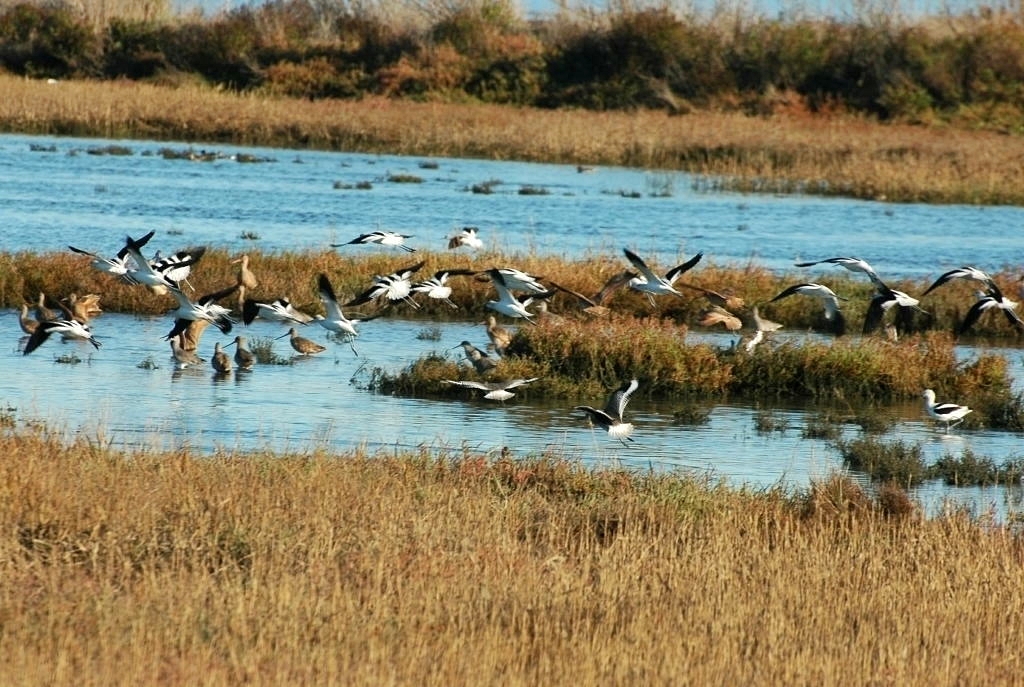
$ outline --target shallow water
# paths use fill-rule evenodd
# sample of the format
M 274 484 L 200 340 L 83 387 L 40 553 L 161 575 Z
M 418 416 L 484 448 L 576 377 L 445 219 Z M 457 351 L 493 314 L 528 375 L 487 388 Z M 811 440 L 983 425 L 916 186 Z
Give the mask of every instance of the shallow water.
M 205 244 L 230 250 L 324 248 L 378 227 L 414 235 L 411 245 L 442 250 L 454 226 L 477 225 L 488 246 L 514 252 L 558 253 L 573 258 L 595 253 L 620 259 L 625 244 L 663 265 L 701 250 L 718 265 L 756 262 L 773 269 L 792 269 L 792 262 L 852 254 L 869 260 L 884 278 L 932 276 L 967 262 L 993 271 L 1018 258 L 1024 214 L 1022 208 L 893 204 L 810 197 L 707 193 L 694 190 L 691 177 L 682 173 L 606 167 L 579 174 L 574 166 L 212 146 L 193 147 L 228 155 L 246 153 L 273 161 L 243 165 L 228 158 L 206 163 L 163 159 L 160 149 L 188 150 L 189 144 L 0 135 L 0 250 L 61 250 L 72 239 L 81 247 L 103 253 L 117 251 L 126 233 L 137 236 L 155 228 L 159 236 L 150 244 L 167 252 L 188 245 Z M 114 143 L 130 148 L 131 156 L 91 155 L 85 151 Z M 388 183 L 391 173 L 421 176 L 423 183 Z M 492 194 L 471 193 L 472 185 L 499 180 Z M 371 190 L 337 189 L 335 183 L 351 186 L 369 181 Z M 542 188 L 548 195 L 520 195 L 523 187 Z M 246 233 L 260 236 L 256 241 L 239 238 Z M 55 151 L 32 152 L 31 145 Z M 436 163 L 437 169 L 420 167 L 425 162 Z M 810 273 L 828 275 L 833 267 Z
M 411 244 L 440 250 L 453 227 L 477 224 L 489 246 L 518 251 L 619 257 L 624 244 L 664 263 L 702 249 L 718 264 L 753 262 L 789 271 L 794 260 L 853 254 L 870 259 L 883 276 L 929 276 L 965 262 L 996 271 L 1020 248 L 1021 209 L 883 204 L 833 199 L 698 193 L 683 174 L 607 168 L 583 175 L 570 166 L 438 159 L 436 169 L 421 167 L 422 158 L 205 146 L 227 153 L 244 152 L 275 160 L 248 165 L 225 159 L 209 163 L 167 160 L 154 153 L 165 147 L 181 150 L 188 145 L 129 141 L 132 156 L 95 156 L 84 151 L 111 141 L 0 135 L 0 250 L 61 251 L 69 243 L 105 253 L 117 250 L 126 235 L 158 230 L 150 246 L 168 251 L 197 243 L 239 250 L 320 249 L 378 226 L 415 235 Z M 786 431 L 760 435 L 755 427 L 756 408 L 740 403 L 713 406 L 708 424 L 689 426 L 674 423 L 676 404 L 647 402 L 640 392 L 627 411 L 638 430 L 627 447 L 590 428 L 574 404 L 604 405 L 603 397 L 556 405 L 538 401 L 525 386 L 506 404 L 489 403 L 468 389 L 461 400 L 389 397 L 365 390 L 373 367 L 396 370 L 430 351 L 461 358 L 448 349 L 465 339 L 484 345 L 484 329 L 474 322 L 442 323 L 437 342 L 416 337 L 433 323 L 389 318 L 363 324 L 355 348 L 331 342 L 323 355 L 217 379 L 210 368 L 174 370 L 163 335 L 171 328 L 170 318 L 103 314 L 93 326 L 103 348 L 51 340 L 30 356 L 21 356 L 16 312 L 0 311 L 0 405 L 18 421 L 37 421 L 124 447 L 295 451 L 365 447 L 374 452 L 415 448 L 499 452 L 506 445 L 518 456 L 551 450 L 589 462 L 661 470 L 684 469 L 759 488 L 780 484 L 801 487 L 842 467 L 840 455 L 828 442 L 801 437 L 816 408 L 798 404 L 772 410 L 789 425 Z M 1021 436 L 1007 432 L 959 431 L 947 436 L 925 421 L 917 402 L 884 409 L 900 420 L 891 436 L 922 444 L 929 460 L 968 448 L 1000 463 L 1021 453 Z M 948 496 L 980 511 L 1011 509 L 1020 489 L 952 489 L 932 483 L 916 491 L 934 513 Z M 282 326 L 258 321 L 239 330 L 251 339 L 283 334 Z M 389 172 L 423 176 L 422 184 L 387 183 Z M 200 353 L 209 359 L 215 340 L 230 341 L 213 330 L 205 335 Z M 500 179 L 491 195 L 470 193 L 470 185 Z M 729 346 L 727 335 L 691 333 L 691 338 Z M 1017 379 L 1021 378 L 1021 351 L 1005 349 Z M 371 181 L 371 190 L 341 190 L 333 185 Z M 549 195 L 519 195 L 522 186 L 547 188 Z M 303 334 L 326 344 L 324 332 L 311 328 Z M 54 362 L 68 352 L 82 359 L 76 364 Z M 279 341 L 275 350 L 291 354 L 286 340 Z M 56 147 L 56 152 L 35 152 L 29 146 Z M 243 233 L 259 234 L 257 241 L 240 238 Z M 861 430 L 847 425 L 847 438 Z M 977 351 L 961 347 L 963 358 Z

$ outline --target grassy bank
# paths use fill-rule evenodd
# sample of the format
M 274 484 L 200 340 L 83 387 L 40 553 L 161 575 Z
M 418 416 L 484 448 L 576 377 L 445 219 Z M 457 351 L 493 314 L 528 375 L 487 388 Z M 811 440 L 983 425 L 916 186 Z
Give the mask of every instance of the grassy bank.
M 1024 169 L 1017 163 L 1024 153 L 1024 138 L 949 128 L 874 123 L 870 120 L 845 116 L 825 117 L 802 114 L 758 116 L 708 111 L 673 117 L 661 111 L 599 112 L 490 105 L 422 103 L 382 99 L 309 101 L 249 94 L 244 96 L 197 86 L 173 88 L 134 82 L 69 81 L 52 84 L 0 74 L 0 130 L 24 133 L 177 140 L 422 155 L 509 159 L 685 170 L 699 175 L 700 187 L 779 193 L 812 193 L 898 201 L 947 203 L 1024 204 Z
M 468 454 L 438 460 L 419 456 L 121 454 L 81 440 L 65 444 L 39 432 L 0 433 L 0 659 L 9 685 L 266 684 L 604 684 L 676 682 L 750 684 L 996 684 L 1013 681 L 1022 669 L 1015 617 L 1023 602 L 1021 539 L 1011 530 L 986 528 L 962 514 L 922 521 L 900 491 L 885 488 L 874 498 L 839 478 L 797 492 L 733 490 L 687 476 L 587 470 L 554 457 L 513 460 Z

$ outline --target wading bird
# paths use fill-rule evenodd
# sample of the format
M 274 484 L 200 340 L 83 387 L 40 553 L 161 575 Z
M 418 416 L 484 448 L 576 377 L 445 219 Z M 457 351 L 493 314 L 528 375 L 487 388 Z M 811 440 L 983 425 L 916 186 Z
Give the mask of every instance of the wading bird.
M 494 315 L 488 315 L 486 326 L 488 336 L 491 342 L 488 348 L 496 352 L 499 356 L 504 357 L 507 349 L 511 342 L 512 338 L 512 332 L 499 324 Z
M 19 324 L 22 330 L 25 334 L 32 335 L 38 327 L 39 323 L 36 319 L 29 317 L 28 310 L 28 305 L 23 303 L 21 309 L 19 317 Z
M 876 286 L 876 292 L 869 304 L 863 328 L 863 334 L 867 335 L 875 332 L 882 323 L 885 313 L 895 306 L 899 306 L 900 312 L 896 325 L 897 331 L 902 327 L 900 323 L 911 318 L 914 311 L 930 314 L 919 307 L 919 300 L 910 296 L 904 292 L 892 289 L 887 286 L 881 284 Z
M 232 342 L 227 346 L 235 345 L 236 349 L 233 357 L 235 363 L 240 371 L 247 371 L 252 370 L 256 362 L 256 356 L 248 349 L 246 337 L 241 336 L 236 336 Z
M 632 279 L 639 275 L 631 270 L 624 270 L 609 278 L 602 287 L 592 298 L 558 284 L 551 280 L 548 281 L 554 289 L 564 292 L 574 297 L 581 311 L 589 316 L 598 318 L 607 317 L 611 311 L 604 305 L 605 301 L 614 293 L 626 285 Z
M 634 441 L 630 436 L 634 430 L 634 424 L 623 422 L 623 414 L 626 406 L 631 396 L 638 387 L 638 380 L 633 379 L 614 391 L 609 397 L 604 409 L 598 409 L 585 405 L 577 406 L 573 409 L 584 411 L 588 416 L 592 424 L 596 425 L 605 429 L 611 437 L 617 439 L 625 445 L 625 441 Z
M 944 422 L 946 426 L 945 430 L 947 434 L 952 426 L 954 427 L 962 422 L 964 417 L 973 411 L 969 407 L 951 403 L 936 403 L 935 398 L 935 392 L 931 389 L 925 389 L 922 395 L 924 402 L 924 409 L 927 415 L 933 419 L 940 422 Z
M 232 372 L 232 360 L 223 349 L 220 342 L 216 342 L 214 354 L 211 360 L 211 364 L 217 375 L 226 375 Z
M 205 360 L 199 357 L 194 350 L 185 350 L 179 341 L 180 337 L 170 339 L 171 354 L 175 362 L 176 369 L 182 370 L 190 366 L 202 364 Z
M 296 328 L 292 327 L 288 332 L 276 338 L 279 339 L 289 335 L 292 348 L 302 356 L 309 356 L 325 351 L 326 347 L 311 340 L 298 335 Z
M 486 374 L 492 371 L 498 364 L 495 360 L 469 342 L 463 340 L 459 345 L 452 347 L 453 349 L 461 346 L 466 354 L 467 358 L 479 374 Z
M 259 282 L 255 275 L 249 267 L 250 258 L 247 254 L 243 254 L 238 258 L 230 262 L 233 264 L 238 264 L 239 268 L 237 277 L 238 291 L 238 309 L 243 310 L 247 291 L 258 288 Z

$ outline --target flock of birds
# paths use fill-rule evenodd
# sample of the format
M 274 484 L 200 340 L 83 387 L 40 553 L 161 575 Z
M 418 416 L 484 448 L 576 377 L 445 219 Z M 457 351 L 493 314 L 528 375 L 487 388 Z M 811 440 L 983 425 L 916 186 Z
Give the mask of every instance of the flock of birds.
M 205 253 L 203 246 L 148 258 L 142 253 L 155 231 L 137 239 L 129 237 L 113 258 L 70 246 L 71 251 L 89 257 L 91 266 L 123 282 L 168 295 L 177 306 L 169 311 L 175 322 L 164 338 L 179 369 L 206 363 L 197 353 L 202 332 L 211 324 L 227 335 L 233 330 L 238 312 L 246 326 L 258 318 L 290 325 L 285 335 L 298 355 L 309 356 L 325 351 L 326 347 L 299 334 L 299 328 L 315 323 L 356 351 L 357 325 L 379 316 L 391 306 L 403 303 L 418 310 L 417 296 L 438 300 L 453 307 L 451 278 L 461 276 L 489 280 L 497 297 L 485 304 L 495 314 L 533 324 L 541 317 L 560 318 L 547 310 L 548 300 L 561 291 L 572 296 L 586 316 L 608 316 L 607 298 L 621 287 L 644 293 L 653 307 L 657 296 L 685 297 L 680 287 L 698 293 L 709 302 L 698 323 L 709 328 L 719 324 L 743 335 L 743 350 L 749 352 L 783 325 L 761 317 L 757 306 L 747 307 L 742 298 L 685 282 L 678 279 L 702 261 L 702 252 L 660 275 L 638 255 L 627 248 L 622 251 L 630 267 L 614 275 L 592 298 L 557 284 L 509 267 L 440 270 L 422 281 L 413 281 L 425 260 L 373 278 L 369 286 L 353 298 L 341 303 L 326 273 L 318 275 L 318 292 L 325 314 L 312 316 L 297 310 L 286 297 L 260 300 L 248 295 L 260 286 L 245 254 L 232 262 L 239 265 L 236 283 L 193 300 L 185 293 L 191 271 Z M 101 312 L 98 294 L 71 295 L 56 302 L 59 312 L 49 309 L 42 293 L 35 308 L 36 319 L 30 319 L 26 303 L 21 310 L 21 328 L 29 335 L 22 351 L 27 356 L 55 334 L 101 346 L 91 331 L 90 320 Z M 838 257 L 795 264 L 801 268 L 827 263 L 867 276 L 875 290 L 861 331 L 867 335 L 883 329 L 891 339 L 897 337 L 902 323 L 920 309 L 920 300 L 886 285 L 867 261 L 851 257 Z M 956 330 L 963 334 L 987 311 L 998 309 L 1019 332 L 1024 332 L 1024 323 L 1014 310 L 1018 304 L 1005 297 L 991 276 L 974 267 L 963 267 L 943 273 L 921 296 L 953 280 L 968 280 L 979 284 L 978 297 Z M 448 384 L 483 391 L 486 399 L 502 402 L 514 396 L 514 390 L 538 379 L 485 380 L 497 366 L 496 359 L 467 340 L 458 344 L 482 380 L 443 380 Z M 624 420 L 624 410 L 640 383 L 633 378 L 612 391 L 604 407 L 576 406 L 592 423 L 623 443 L 630 441 L 634 426 Z M 767 302 L 801 295 L 820 301 L 831 332 L 838 336 L 846 333 L 846 321 L 839 302 L 847 300 L 821 283 L 803 282 L 789 286 Z M 210 364 L 219 376 L 253 369 L 257 360 L 243 335 L 224 346 L 217 341 Z M 933 390 L 923 391 L 926 414 L 951 430 L 972 410 L 956 404 L 936 402 Z M 389 231 L 373 231 L 332 247 L 373 244 L 415 252 L 406 242 L 411 236 Z M 491 313 L 487 319 L 488 349 L 503 357 L 513 336 Z M 465 227 L 446 239 L 449 249 L 483 247 L 477 228 Z M 349 317 L 344 310 L 369 303 L 382 305 L 373 316 Z M 894 309 L 899 313 L 891 323 L 883 324 L 887 314 Z M 235 310 L 219 302 L 232 297 L 236 299 Z M 235 345 L 233 357 L 224 349 Z

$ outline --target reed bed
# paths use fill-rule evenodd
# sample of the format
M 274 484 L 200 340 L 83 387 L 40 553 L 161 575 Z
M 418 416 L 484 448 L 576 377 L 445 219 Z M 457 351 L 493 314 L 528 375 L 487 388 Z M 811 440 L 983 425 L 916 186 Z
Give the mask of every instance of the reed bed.
M 507 354 L 490 376 L 496 379 L 540 377 L 538 381 L 521 390 L 521 394 L 557 398 L 598 397 L 632 377 L 641 381 L 638 397 L 680 399 L 739 397 L 770 400 L 795 399 L 848 407 L 919 397 L 924 388 L 935 388 L 941 397 L 956 398 L 975 409 L 968 426 L 1019 430 L 1024 428 L 1024 396 L 1013 392 L 1006 359 L 1002 355 L 982 354 L 966 363 L 957 361 L 952 337 L 943 333 L 928 333 L 893 342 L 877 339 L 814 341 L 776 345 L 762 344 L 752 354 L 686 342 L 686 329 L 666 320 L 619 317 L 604 321 L 572 321 L 519 329 Z M 377 368 L 368 384 L 379 392 L 406 395 L 460 395 L 466 392 L 446 384 L 445 380 L 480 379 L 472 367 L 460 363 L 460 354 L 429 354 L 397 372 Z
M 816 117 L 798 113 L 761 116 L 705 111 L 675 117 L 661 111 L 604 112 L 541 109 L 497 105 L 426 103 L 381 99 L 308 101 L 251 94 L 239 94 L 193 85 L 171 88 L 146 83 L 69 81 L 53 84 L 0 74 L 0 130 L 25 133 L 176 140 L 421 155 L 508 159 L 685 170 L 700 175 L 699 186 L 761 192 L 826 194 L 902 202 L 1024 204 L 1024 138 L 951 128 L 878 123 L 853 116 Z
M 490 251 L 475 254 L 421 250 L 414 254 L 365 253 L 355 249 L 266 252 L 254 247 L 245 252 L 261 285 L 247 295 L 259 298 L 289 297 L 296 306 L 311 313 L 323 312 L 316 289 L 317 275 L 322 272 L 329 276 L 340 299 L 349 298 L 369 287 L 374 275 L 387 274 L 423 260 L 424 265 L 415 277 L 426 279 L 437 270 L 460 268 L 485 270 L 495 266 L 513 266 L 587 296 L 594 296 L 607 280 L 630 265 L 620 255 L 593 255 L 576 261 L 529 252 L 506 254 Z M 685 287 L 690 284 L 734 295 L 749 305 L 760 304 L 760 314 L 780 322 L 790 331 L 830 331 L 819 306 L 803 297 L 791 297 L 770 305 L 767 301 L 791 284 L 816 279 L 824 282 L 849 300 L 842 304 L 851 334 L 859 332 L 874 288 L 866 281 L 838 271 L 835 276 L 822 277 L 808 269 L 779 274 L 753 264 L 737 265 L 716 264 L 710 255 L 681 279 L 684 298 L 661 298 L 653 309 L 641 293 L 621 288 L 606 303 L 614 312 L 641 320 L 654 316 L 693 326 L 710 303 L 698 292 Z M 69 252 L 0 252 L 0 307 L 19 307 L 23 302 L 34 303 L 40 291 L 58 299 L 72 293 L 100 293 L 106 311 L 142 314 L 162 314 L 172 306 L 172 299 L 121 283 L 89 267 L 89 258 Z M 475 277 L 452 277 L 453 300 L 459 307 L 458 311 L 443 303 L 420 298 L 420 310 L 404 309 L 404 316 L 446 320 L 484 317 L 487 302 L 496 296 L 485 275 Z M 953 282 L 925 296 L 921 304 L 928 314 L 917 314 L 909 325 L 917 331 L 954 331 L 976 299 L 969 284 Z M 189 277 L 198 295 L 219 290 L 237 281 L 238 267 L 230 262 L 239 255 L 211 248 Z M 1019 335 L 999 313 L 988 313 L 971 329 L 971 337 L 1015 340 Z M 570 317 L 581 316 L 579 299 L 560 291 L 551 300 L 551 311 Z M 1018 268 L 991 273 L 1012 298 L 1020 275 Z M 890 286 L 914 295 L 924 292 L 931 280 L 892 280 Z M 103 247 L 77 246 L 103 253 Z
M 585 467 L 556 457 L 391 455 L 122 453 L 82 438 L 67 441 L 45 430 L 8 430 L 0 434 L 0 658 L 8 685 L 467 684 L 783 683 L 940 685 L 1012 683 L 1023 669 L 1016 618 L 1024 602 L 1021 535 L 958 511 L 924 520 L 903 491 L 887 486 L 873 495 L 840 476 L 795 491 L 731 489 L 703 478 Z

